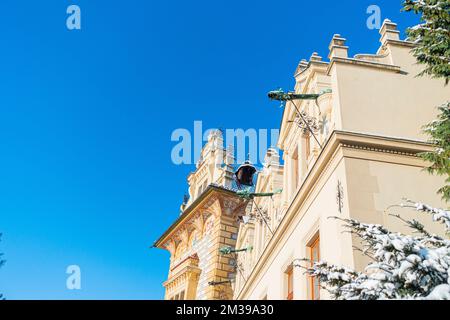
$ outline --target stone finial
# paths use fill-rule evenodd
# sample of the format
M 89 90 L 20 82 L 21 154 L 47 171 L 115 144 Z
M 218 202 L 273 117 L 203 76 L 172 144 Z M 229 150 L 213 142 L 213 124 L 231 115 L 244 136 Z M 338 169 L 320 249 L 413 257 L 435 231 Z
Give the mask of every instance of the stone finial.
M 342 35 L 338 34 L 335 34 L 332 39 L 330 44 L 329 47 L 330 52 L 328 57 L 331 59 L 335 57 L 346 58 L 348 57 L 348 48 L 345 44 L 346 39 L 340 36 Z
M 388 40 L 400 40 L 400 33 L 397 28 L 397 24 L 392 22 L 388 19 L 384 19 L 382 26 L 380 29 L 381 38 L 380 41 L 383 46 Z
M 322 61 L 322 57 L 318 55 L 318 53 L 317 52 L 313 52 L 310 58 L 310 61 L 313 62 L 317 62 Z
M 304 70 L 308 67 L 308 61 L 304 59 L 302 59 L 299 63 L 297 68 L 296 73 L 300 72 Z

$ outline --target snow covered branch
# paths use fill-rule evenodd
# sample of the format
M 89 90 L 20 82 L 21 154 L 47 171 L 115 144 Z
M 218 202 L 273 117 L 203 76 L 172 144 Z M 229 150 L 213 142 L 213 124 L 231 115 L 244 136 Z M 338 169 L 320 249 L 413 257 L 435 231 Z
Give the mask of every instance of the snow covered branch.
M 306 267 L 307 273 L 311 276 L 318 277 L 321 285 L 327 289 L 335 299 L 360 299 L 364 300 L 387 299 L 450 299 L 450 241 L 431 234 L 416 220 L 410 221 L 402 219 L 400 215 L 394 215 L 419 232 L 420 236 L 414 236 L 391 232 L 382 225 L 362 223 L 353 219 L 341 219 L 348 230 L 360 238 L 363 244 L 362 252 L 369 255 L 373 260 L 362 273 L 343 267 L 329 264 L 325 262 L 315 262 L 312 267 Z M 396 207 L 413 208 L 418 211 L 431 214 L 434 221 L 444 223 L 448 231 L 450 227 L 450 215 L 448 211 L 408 200 L 406 203 Z

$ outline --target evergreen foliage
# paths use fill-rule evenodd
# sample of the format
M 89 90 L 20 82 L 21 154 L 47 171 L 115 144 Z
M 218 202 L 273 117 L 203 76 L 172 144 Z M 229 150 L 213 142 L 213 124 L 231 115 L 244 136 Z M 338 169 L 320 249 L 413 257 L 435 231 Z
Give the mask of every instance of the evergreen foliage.
M 4 254 L 0 252 L 0 268 L 5 264 L 6 260 L 2 259 L 3 255 Z M 3 294 L 0 293 L 0 300 L 4 300 L 4 298 Z M 0 233 L 0 240 L 1 242 L 2 233 Z

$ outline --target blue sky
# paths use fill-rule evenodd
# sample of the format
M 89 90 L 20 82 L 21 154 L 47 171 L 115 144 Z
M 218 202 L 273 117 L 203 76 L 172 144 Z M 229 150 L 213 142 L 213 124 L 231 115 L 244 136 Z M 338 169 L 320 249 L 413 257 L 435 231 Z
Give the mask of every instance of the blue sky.
M 266 99 L 266 92 L 277 87 L 292 89 L 292 75 L 300 59 L 307 58 L 315 51 L 326 58 L 332 34 L 339 33 L 347 38 L 351 53 L 374 53 L 379 44 L 379 31 L 366 28 L 366 8 L 372 4 L 380 5 L 382 17 L 398 22 L 401 31 L 418 21 L 412 14 L 400 13 L 401 1 L 356 1 L 352 0 L 330 1 L 167 1 L 135 0 L 120 1 L 88 0 L 56 0 L 40 1 L 2 0 L 0 68 L 0 232 L 4 233 L 0 251 L 5 253 L 6 265 L 0 269 L 0 291 L 9 299 L 161 299 L 168 268 L 168 252 L 149 248 L 153 242 L 178 216 L 180 203 L 186 190 L 186 176 L 194 168 L 188 165 L 176 166 L 171 162 L 171 132 L 178 128 L 192 129 L 194 120 L 202 120 L 204 128 L 278 128 L 282 111 Z M 82 14 L 82 31 L 69 31 L 66 27 L 66 8 L 71 4 L 79 4 Z M 79 264 L 82 274 L 82 290 L 66 290 L 66 266 Z

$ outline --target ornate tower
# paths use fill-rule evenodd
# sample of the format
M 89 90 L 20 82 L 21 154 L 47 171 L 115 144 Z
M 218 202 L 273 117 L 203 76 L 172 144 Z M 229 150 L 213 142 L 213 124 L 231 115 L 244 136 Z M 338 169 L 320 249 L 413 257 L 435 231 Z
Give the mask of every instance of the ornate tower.
M 231 299 L 233 295 L 232 284 L 236 275 L 235 261 L 227 256 L 220 255 L 219 249 L 224 246 L 235 247 L 238 230 L 238 218 L 244 214 L 247 202 L 237 196 L 232 187 L 233 176 L 232 159 L 229 150 L 224 149 L 221 131 L 214 131 L 209 136 L 208 141 L 202 150 L 200 159 L 194 172 L 188 176 L 190 200 L 182 207 L 183 211 L 179 217 L 156 242 L 153 246 L 168 250 L 171 254 L 168 278 L 164 283 L 166 289 L 165 300 L 225 299 Z

